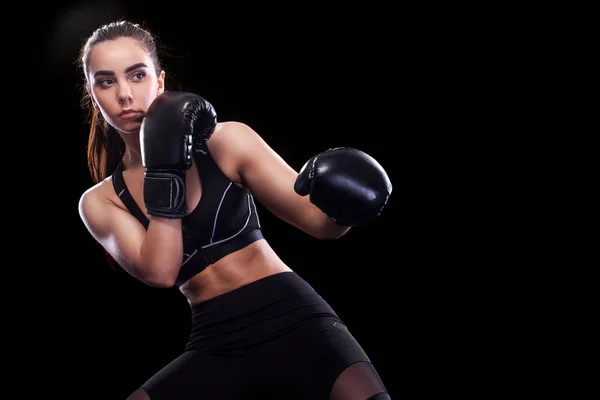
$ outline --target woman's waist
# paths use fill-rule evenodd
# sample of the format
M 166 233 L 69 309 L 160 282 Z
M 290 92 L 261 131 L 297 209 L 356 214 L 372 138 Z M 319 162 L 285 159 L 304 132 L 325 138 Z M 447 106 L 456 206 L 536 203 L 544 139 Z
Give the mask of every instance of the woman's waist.
M 296 326 L 307 319 L 318 317 L 338 318 L 333 309 L 310 285 L 294 272 L 287 271 L 272 274 L 198 304 L 192 307 L 192 324 L 188 348 L 207 349 L 239 348 L 272 338 Z
M 191 306 L 196 305 L 271 275 L 277 273 L 290 271 L 289 267 L 279 258 L 264 239 L 260 239 L 241 249 L 222 258 L 191 278 L 180 287 L 180 291 L 184 294 Z

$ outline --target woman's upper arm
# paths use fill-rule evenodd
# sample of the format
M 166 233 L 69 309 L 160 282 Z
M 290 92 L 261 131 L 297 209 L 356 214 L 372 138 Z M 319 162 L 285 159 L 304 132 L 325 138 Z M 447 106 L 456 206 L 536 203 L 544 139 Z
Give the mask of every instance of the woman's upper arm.
M 298 173 L 269 146 L 255 131 L 245 124 L 236 122 L 231 122 L 226 124 L 221 133 L 220 144 L 216 146 L 216 152 L 225 151 L 235 160 L 236 168 L 241 182 L 265 208 L 281 219 L 315 237 L 322 237 L 324 229 L 332 222 L 317 208 L 310 201 L 308 196 L 300 196 L 294 190 L 294 185 Z
M 90 189 L 81 196 L 79 203 L 79 213 L 82 220 L 89 232 L 119 264 L 124 269 L 137 278 L 143 279 L 143 270 L 139 267 L 141 258 L 140 253 L 145 234 L 145 229 L 133 216 L 117 206 L 97 190 Z

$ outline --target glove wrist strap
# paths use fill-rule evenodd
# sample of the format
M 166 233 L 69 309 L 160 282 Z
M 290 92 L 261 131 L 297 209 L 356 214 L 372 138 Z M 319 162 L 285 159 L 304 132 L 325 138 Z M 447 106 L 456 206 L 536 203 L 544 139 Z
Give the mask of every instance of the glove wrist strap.
M 168 218 L 183 218 L 186 214 L 187 208 L 186 204 L 185 175 L 177 172 L 167 171 L 146 171 L 144 179 L 144 198 L 145 204 L 148 214 Z

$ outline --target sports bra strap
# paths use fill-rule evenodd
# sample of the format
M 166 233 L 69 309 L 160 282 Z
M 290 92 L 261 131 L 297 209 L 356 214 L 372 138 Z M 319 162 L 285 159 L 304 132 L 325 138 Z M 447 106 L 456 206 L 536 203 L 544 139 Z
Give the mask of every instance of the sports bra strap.
M 113 186 L 116 192 L 125 205 L 129 210 L 144 226 L 147 229 L 149 225 L 149 221 L 145 215 L 139 207 L 131 195 L 125 184 L 124 179 L 122 173 L 122 162 L 120 162 L 114 172 L 112 178 Z

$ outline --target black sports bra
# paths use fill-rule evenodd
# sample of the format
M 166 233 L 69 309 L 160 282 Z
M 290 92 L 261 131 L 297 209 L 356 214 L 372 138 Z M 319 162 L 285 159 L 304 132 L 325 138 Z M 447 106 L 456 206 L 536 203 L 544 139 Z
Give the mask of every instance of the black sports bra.
M 210 154 L 205 142 L 194 144 L 194 158 L 202 183 L 202 196 L 196 208 L 182 219 L 184 252 L 183 262 L 175 284 L 180 286 L 193 276 L 201 272 L 208 266 L 226 255 L 242 248 L 263 237 L 255 203 L 252 194 L 246 189 L 238 187 L 223 174 Z M 147 229 L 149 221 L 137 205 L 127 188 L 122 175 L 122 163 L 119 163 L 113 174 L 113 184 L 115 191 L 128 209 Z

